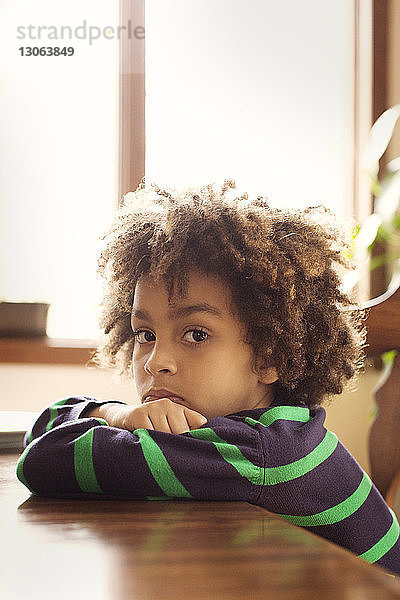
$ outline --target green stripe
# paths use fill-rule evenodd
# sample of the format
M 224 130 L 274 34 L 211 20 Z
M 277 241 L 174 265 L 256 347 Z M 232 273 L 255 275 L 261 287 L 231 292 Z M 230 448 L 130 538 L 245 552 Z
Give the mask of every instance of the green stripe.
M 373 546 L 367 551 L 360 555 L 359 557 L 371 563 L 375 562 L 384 556 L 394 545 L 397 541 L 399 537 L 399 524 L 395 515 L 393 511 L 389 509 L 391 513 L 392 517 L 392 523 L 389 529 L 385 535 Z
M 168 496 L 181 497 L 192 497 L 191 495 L 176 477 L 172 469 L 160 448 L 150 435 L 147 429 L 137 429 L 132 432 L 139 437 L 140 442 L 144 457 L 151 472 L 155 480 L 164 493 Z
M 95 428 L 91 428 L 75 440 L 74 447 L 74 466 L 76 479 L 80 489 L 84 492 L 103 493 L 103 492 L 97 480 L 93 463 L 93 456 L 92 452 L 94 431 Z
M 277 420 L 282 420 L 297 421 L 307 423 L 310 419 L 310 413 L 309 409 L 305 407 L 289 406 L 277 406 L 279 407 L 274 407 L 265 412 L 259 417 L 258 422 L 267 427 Z M 247 417 L 245 420 L 248 421 L 248 419 L 253 420 Z
M 315 468 L 329 457 L 334 451 L 338 443 L 338 440 L 335 434 L 327 430 L 324 439 L 308 454 L 302 458 L 289 464 L 275 467 L 265 468 L 265 485 L 274 485 L 292 480 L 301 477 Z
M 216 448 L 224 460 L 233 466 L 239 474 L 247 479 L 252 483 L 259 486 L 262 482 L 262 468 L 254 464 L 244 456 L 236 445 L 228 443 L 217 435 L 211 428 L 202 428 L 200 429 L 196 429 L 189 432 L 191 436 L 197 439 L 213 442 Z
M 324 438 L 317 447 L 304 457 L 289 464 L 275 467 L 263 468 L 259 467 L 244 457 L 240 450 L 234 444 L 230 444 L 223 440 L 210 428 L 202 428 L 188 432 L 195 438 L 213 442 L 216 448 L 223 458 L 235 468 L 242 476 L 246 478 L 252 483 L 256 485 L 260 485 L 260 473 L 264 475 L 264 485 L 274 485 L 292 480 L 300 477 L 312 470 L 328 458 L 334 451 L 338 443 L 338 439 L 334 433 L 327 431 Z
M 23 483 L 32 493 L 36 493 L 35 492 L 30 485 L 27 480 L 24 473 L 24 464 L 26 457 L 29 452 L 31 448 L 31 444 L 25 448 L 25 449 L 18 461 L 16 469 L 16 473 L 17 477 L 21 483 Z
M 364 473 L 363 477 L 357 489 L 347 499 L 328 509 L 312 515 L 285 515 L 281 514 L 277 515 L 287 520 L 296 525 L 303 526 L 313 526 L 330 525 L 339 522 L 355 513 L 363 504 L 367 498 L 372 487 L 372 483 L 368 475 Z
M 63 405 L 71 398 L 67 397 L 60 400 L 56 402 L 52 405 L 49 408 L 50 415 L 50 419 L 46 426 L 46 432 L 48 432 L 52 427 L 55 419 L 57 418 L 58 414 L 58 407 Z
M 50 418 L 46 426 L 45 431 L 48 432 L 53 426 L 54 421 L 58 415 L 58 407 L 63 405 L 71 398 L 67 397 L 60 400 L 48 407 L 50 414 Z M 34 423 L 27 437 L 27 445 L 33 441 L 33 430 L 36 424 Z

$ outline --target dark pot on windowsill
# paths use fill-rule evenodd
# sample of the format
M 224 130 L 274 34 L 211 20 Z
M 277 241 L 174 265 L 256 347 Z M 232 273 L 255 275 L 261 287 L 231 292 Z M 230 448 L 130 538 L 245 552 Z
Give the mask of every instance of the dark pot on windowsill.
M 33 337 L 46 336 L 47 320 L 47 316 L 49 304 L 36 302 L 0 302 L 0 337 Z

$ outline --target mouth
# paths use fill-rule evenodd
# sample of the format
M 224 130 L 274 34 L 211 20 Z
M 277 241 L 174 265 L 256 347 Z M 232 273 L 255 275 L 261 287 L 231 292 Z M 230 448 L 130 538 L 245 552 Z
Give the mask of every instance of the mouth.
M 180 403 L 184 402 L 183 398 L 177 395 L 173 392 L 166 390 L 152 390 L 147 391 L 142 400 L 143 405 L 145 403 L 164 398 L 167 398 L 174 402 Z

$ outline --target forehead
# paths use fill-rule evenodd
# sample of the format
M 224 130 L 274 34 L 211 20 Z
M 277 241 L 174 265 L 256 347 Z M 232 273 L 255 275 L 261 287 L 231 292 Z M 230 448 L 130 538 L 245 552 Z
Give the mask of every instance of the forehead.
M 232 296 L 229 287 L 218 276 L 203 274 L 194 270 L 188 277 L 188 284 L 186 293 L 181 297 L 176 293 L 168 303 L 168 288 L 163 280 L 155 279 L 147 275 L 140 277 L 135 288 L 133 308 L 142 308 L 150 310 L 153 308 L 162 308 L 170 310 L 186 305 L 202 304 L 214 307 L 224 314 L 231 312 L 232 300 Z

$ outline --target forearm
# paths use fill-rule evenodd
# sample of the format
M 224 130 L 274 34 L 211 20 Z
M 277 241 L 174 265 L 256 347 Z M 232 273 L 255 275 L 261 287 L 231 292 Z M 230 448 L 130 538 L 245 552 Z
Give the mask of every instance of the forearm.
M 106 495 L 132 497 L 145 497 L 149 495 L 160 495 L 160 489 L 154 481 L 144 459 L 139 438 L 128 431 L 107 426 L 104 420 L 92 418 L 85 418 L 65 423 L 52 429 L 33 441 L 25 450 L 19 460 L 17 468 L 17 476 L 33 493 L 46 496 L 77 497 L 88 497 L 99 494 Z
M 26 433 L 24 445 L 26 446 L 35 439 L 54 428 L 67 422 L 87 417 L 92 411 L 96 412 L 102 405 L 107 404 L 107 406 L 124 406 L 124 403 L 117 401 L 109 401 L 106 403 L 89 396 L 75 396 L 61 399 L 44 409 L 34 424 L 31 430 Z M 101 417 L 106 420 L 104 416 Z
M 231 425 L 223 420 L 216 431 L 210 427 L 194 430 L 181 435 L 139 428 L 134 431 L 108 426 L 101 417 L 76 419 L 51 429 L 32 442 L 25 450 L 18 463 L 17 474 L 20 481 L 36 494 L 46 496 L 85 498 L 94 496 L 131 498 L 178 497 L 218 500 L 254 501 L 259 492 L 258 485 L 261 476 L 259 467 L 253 466 L 258 456 L 258 447 L 251 427 L 246 427 L 246 435 L 241 437 L 241 451 L 224 439 L 232 437 Z M 248 470 L 249 460 L 252 464 L 251 481 L 239 474 Z M 235 466 L 230 463 L 233 455 Z M 239 425 L 233 424 L 234 431 Z

